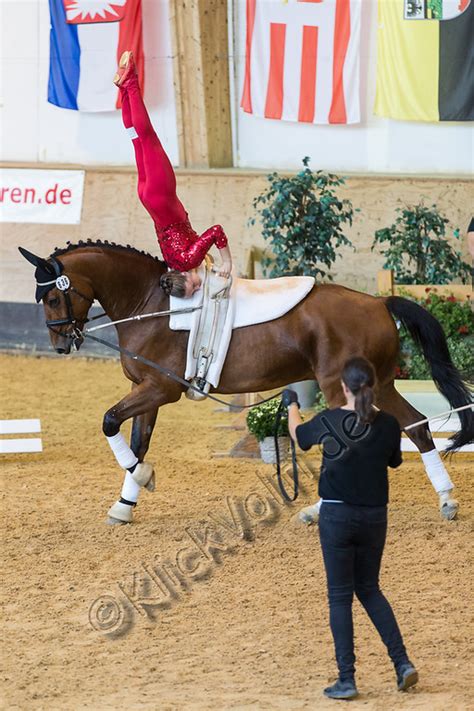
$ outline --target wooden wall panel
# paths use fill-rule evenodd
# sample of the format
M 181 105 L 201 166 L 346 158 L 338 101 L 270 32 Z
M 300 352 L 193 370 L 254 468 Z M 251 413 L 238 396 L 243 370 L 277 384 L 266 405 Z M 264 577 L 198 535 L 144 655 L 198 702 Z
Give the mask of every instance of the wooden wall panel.
M 32 269 L 17 251 L 18 244 L 47 257 L 54 248 L 79 239 L 106 239 L 124 244 L 128 243 L 152 253 L 159 254 L 153 223 L 136 196 L 136 176 L 134 170 L 86 169 L 84 201 L 81 224 L 72 226 L 0 223 L 0 301 L 32 302 L 33 296 Z M 353 226 L 347 233 L 358 250 L 344 249 L 334 268 L 334 280 L 357 289 L 376 291 L 377 271 L 382 268 L 383 258 L 377 253 L 372 253 L 370 247 L 375 230 L 391 224 L 395 217 L 395 208 L 401 204 L 418 202 L 424 196 L 429 196 L 429 204 L 436 203 L 441 211 L 464 233 L 469 222 L 474 182 L 466 179 L 362 176 L 350 176 L 340 195 L 352 199 L 354 207 L 360 207 L 362 212 L 356 213 Z M 194 171 L 178 170 L 178 193 L 196 230 L 201 232 L 216 222 L 223 225 L 229 237 L 237 271 L 244 272 L 247 267 L 249 250 L 253 247 L 264 247 L 259 225 L 249 226 L 247 221 L 253 214 L 252 199 L 268 186 L 264 172 L 235 170 Z M 465 241 L 462 245 L 464 256 L 468 259 Z
M 181 167 L 200 168 L 215 168 L 232 166 L 232 144 L 228 53 L 227 0 L 170 0 L 170 17 L 174 64 L 174 80 L 177 111 L 180 163 Z

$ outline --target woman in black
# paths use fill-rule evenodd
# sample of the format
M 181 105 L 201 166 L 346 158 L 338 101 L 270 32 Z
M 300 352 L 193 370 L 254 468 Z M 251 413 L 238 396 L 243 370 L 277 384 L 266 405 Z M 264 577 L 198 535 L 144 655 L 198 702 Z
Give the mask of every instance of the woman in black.
M 374 370 L 367 360 L 357 357 L 346 362 L 342 374 L 342 386 L 347 403 L 342 407 L 323 411 L 306 423 L 302 424 L 296 393 L 286 389 L 282 399 L 288 407 L 290 435 L 304 451 L 316 444 L 323 444 L 323 458 L 319 484 L 319 494 L 323 501 L 319 517 L 319 533 L 327 579 L 331 629 L 334 640 L 339 677 L 335 684 L 323 690 L 326 696 L 337 699 L 347 699 L 356 697 L 352 604 L 354 591 L 381 636 L 396 670 L 398 690 L 405 690 L 418 682 L 418 674 L 408 658 L 392 608 L 379 588 L 379 571 L 386 537 L 388 492 L 387 466 L 398 467 L 402 461 L 400 446 L 400 426 L 394 417 L 373 407 Z

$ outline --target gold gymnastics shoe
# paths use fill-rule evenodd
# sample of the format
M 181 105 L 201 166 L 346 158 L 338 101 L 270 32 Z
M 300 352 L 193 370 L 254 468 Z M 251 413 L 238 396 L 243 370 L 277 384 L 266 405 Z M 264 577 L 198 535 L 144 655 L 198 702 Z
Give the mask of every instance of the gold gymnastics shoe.
M 128 50 L 123 52 L 120 58 L 117 72 L 114 77 L 113 81 L 115 85 L 119 87 L 129 78 L 131 74 L 135 73 L 135 65 L 132 51 Z

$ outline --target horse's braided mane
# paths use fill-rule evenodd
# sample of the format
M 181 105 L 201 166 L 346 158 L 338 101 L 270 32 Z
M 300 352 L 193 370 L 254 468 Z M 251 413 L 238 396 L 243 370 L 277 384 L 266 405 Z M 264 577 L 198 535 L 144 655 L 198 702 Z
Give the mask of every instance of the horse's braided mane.
M 55 247 L 51 257 L 57 257 L 71 252 L 77 249 L 87 247 L 94 247 L 134 253 L 148 258 L 160 264 L 161 266 L 166 267 L 166 263 L 154 256 L 143 250 L 139 250 L 129 244 L 125 245 L 118 244 L 113 242 L 97 240 L 95 241 L 89 239 L 85 241 L 80 239 L 77 243 L 66 242 L 67 247 L 61 248 Z

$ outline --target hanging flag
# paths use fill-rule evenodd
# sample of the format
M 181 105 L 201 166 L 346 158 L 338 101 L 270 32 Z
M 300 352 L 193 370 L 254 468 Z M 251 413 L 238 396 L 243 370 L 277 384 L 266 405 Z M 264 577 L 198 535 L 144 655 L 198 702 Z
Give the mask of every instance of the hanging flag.
M 405 19 L 423 19 L 444 20 L 451 19 L 457 16 L 465 10 L 470 0 L 404 0 L 404 15 Z
M 341 124 L 360 122 L 359 86 L 360 24 L 361 0 L 246 0 L 246 45 L 245 74 L 241 106 L 244 111 L 258 117 L 321 124 Z
M 376 99 L 374 113 L 381 116 L 403 120 L 436 122 L 441 121 L 474 121 L 474 0 L 396 0 L 379 0 L 378 9 L 379 14 Z
M 142 21 L 141 0 L 49 0 L 51 21 L 50 40 L 50 67 L 48 89 L 48 102 L 62 108 L 95 112 L 114 110 L 120 106 L 119 92 L 113 81 L 119 59 L 123 51 L 132 49 L 140 80 L 143 88 L 144 70 L 142 35 Z

